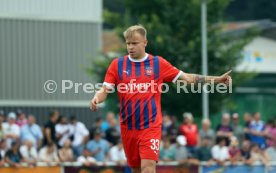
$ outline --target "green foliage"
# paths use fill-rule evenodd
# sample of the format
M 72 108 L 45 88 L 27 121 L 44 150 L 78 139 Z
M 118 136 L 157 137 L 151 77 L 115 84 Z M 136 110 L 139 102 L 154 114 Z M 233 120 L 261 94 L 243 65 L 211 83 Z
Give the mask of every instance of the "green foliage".
M 276 20 L 276 15 L 275 11 L 276 7 L 276 1 L 274 0 L 232 0 L 231 2 L 225 11 L 226 16 L 227 20 L 241 20 L 239 21 L 246 20 L 254 20 L 267 19 Z
M 125 0 L 124 4 L 126 8 L 124 13 L 105 12 L 105 20 L 109 25 L 114 27 L 120 36 L 125 29 L 131 25 L 139 23 L 147 27 L 149 44 L 146 51 L 154 55 L 160 55 L 164 57 L 176 67 L 188 73 L 201 73 L 201 24 L 200 20 L 201 0 L 175 0 L 171 1 L 163 0 L 151 0 L 129 1 Z M 245 44 L 249 42 L 253 35 L 257 34 L 256 30 L 250 30 L 241 36 L 235 37 L 231 35 L 221 33 L 221 27 L 223 23 L 223 18 L 224 10 L 229 3 L 229 0 L 208 0 L 208 64 L 209 74 L 214 75 L 219 75 L 233 68 L 238 64 L 242 57 L 241 51 Z M 177 94 L 175 89 L 171 90 L 167 93 L 162 95 L 162 108 L 175 115 L 180 116 L 185 111 L 189 111 L 193 113 L 197 116 L 201 116 L 201 94 L 197 94 L 187 93 Z M 232 106 L 227 107 L 229 101 L 229 94 L 210 94 L 210 113 L 216 113 L 224 107 L 231 109 Z M 234 87 L 239 84 L 244 80 L 251 77 L 252 75 L 233 73 Z M 103 78 L 103 71 L 100 71 L 95 67 L 93 74 L 98 74 Z M 104 65 L 102 70 L 106 71 L 107 63 L 102 59 Z M 116 101 L 109 99 L 112 106 L 116 105 Z M 101 65 L 96 63 L 92 67 Z M 172 84 L 171 88 L 176 88 Z

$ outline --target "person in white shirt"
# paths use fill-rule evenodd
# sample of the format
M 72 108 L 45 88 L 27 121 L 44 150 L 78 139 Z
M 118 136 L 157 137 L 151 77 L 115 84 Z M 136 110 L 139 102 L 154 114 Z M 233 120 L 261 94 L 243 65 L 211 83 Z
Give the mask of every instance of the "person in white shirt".
M 73 128 L 69 123 L 68 125 L 67 118 L 63 116 L 59 116 L 60 120 L 59 120 L 58 124 L 56 124 L 55 128 L 56 134 L 57 140 L 58 138 L 58 143 L 59 147 L 63 147 L 64 143 L 68 140 L 73 133 Z
M 53 143 L 48 143 L 45 147 L 41 148 L 39 152 L 39 160 L 43 162 L 51 163 L 52 162 L 59 163 L 60 161 L 58 157 L 58 153 L 56 145 Z
M 89 138 L 89 132 L 85 125 L 82 123 L 77 121 L 75 117 L 73 115 L 70 119 L 73 130 L 73 137 L 72 146 L 75 157 L 77 157 L 81 155 L 85 145 L 87 142 Z
M 18 141 L 20 134 L 20 129 L 18 125 L 16 123 L 15 125 L 16 118 L 16 114 L 14 112 L 10 112 L 8 115 L 8 121 L 7 123 L 3 123 L 4 138 L 6 139 L 7 145 L 8 150 L 11 146 L 11 143 L 14 141 Z
M 32 141 L 30 141 L 26 140 L 25 142 L 24 140 L 24 145 L 21 146 L 19 150 L 22 156 L 26 163 L 27 162 L 29 165 L 30 166 L 35 166 L 36 163 L 38 159 L 38 156 L 36 148 L 34 147 Z
M 122 143 L 122 142 L 123 141 L 119 140 L 117 145 L 114 146 L 110 149 L 109 154 L 110 157 L 110 161 L 115 162 L 119 165 L 126 165 L 126 158 Z
M 77 158 L 77 162 L 78 162 L 85 166 L 90 166 L 95 165 L 97 164 L 96 159 L 91 156 L 90 151 L 86 148 L 84 148 L 82 155 Z
M 217 140 L 217 144 L 216 145 L 212 147 L 211 152 L 213 158 L 216 162 L 216 163 L 220 165 L 224 165 L 226 161 L 228 161 L 230 159 L 228 147 L 226 145 L 226 139 L 221 137 L 220 136 Z

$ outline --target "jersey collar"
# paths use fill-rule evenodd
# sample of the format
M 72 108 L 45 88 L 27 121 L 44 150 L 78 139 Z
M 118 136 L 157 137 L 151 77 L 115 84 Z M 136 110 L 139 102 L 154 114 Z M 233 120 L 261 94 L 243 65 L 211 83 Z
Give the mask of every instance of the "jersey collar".
M 129 60 L 133 62 L 142 62 L 146 60 L 148 56 L 147 52 L 145 56 L 146 57 L 141 58 L 143 59 L 137 59 L 139 60 L 131 58 L 129 54 L 128 56 Z

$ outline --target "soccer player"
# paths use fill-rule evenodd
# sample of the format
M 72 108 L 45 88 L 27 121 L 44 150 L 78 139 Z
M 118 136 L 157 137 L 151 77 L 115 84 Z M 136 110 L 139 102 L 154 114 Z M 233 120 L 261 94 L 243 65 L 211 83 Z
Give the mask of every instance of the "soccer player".
M 146 29 L 140 25 L 135 25 L 128 28 L 124 33 L 128 54 L 123 57 L 117 58 L 113 60 L 108 69 L 104 81 L 103 86 L 95 95 L 90 104 L 90 108 L 95 111 L 98 104 L 104 102 L 108 94 L 116 88 L 119 96 L 120 104 L 120 119 L 122 140 L 127 159 L 128 164 L 131 168 L 133 173 L 156 173 L 156 165 L 159 155 L 159 148 L 161 136 L 161 131 L 162 119 L 160 95 L 161 97 L 160 85 L 164 82 L 174 82 L 180 80 L 189 84 L 194 83 L 207 83 L 213 81 L 217 83 L 223 83 L 228 84 L 231 82 L 230 71 L 220 76 L 204 76 L 186 73 L 178 69 L 173 66 L 163 58 L 159 56 L 154 56 L 145 52 L 146 47 L 148 42 Z

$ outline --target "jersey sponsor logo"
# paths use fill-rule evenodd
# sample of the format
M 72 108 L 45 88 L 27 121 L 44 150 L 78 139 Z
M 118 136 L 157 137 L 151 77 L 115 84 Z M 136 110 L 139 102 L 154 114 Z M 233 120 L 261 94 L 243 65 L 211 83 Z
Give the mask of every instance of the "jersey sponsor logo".
M 137 83 L 131 83 L 133 84 L 128 84 L 127 87 L 129 88 L 126 88 L 130 91 L 136 92 L 137 91 L 148 91 L 151 86 L 151 83 L 141 83 L 135 84 Z
M 150 92 L 152 93 L 156 93 L 155 87 L 158 85 L 154 80 L 151 80 L 149 84 L 149 82 L 143 83 L 136 83 L 136 79 L 131 79 L 129 83 L 122 83 L 118 84 L 117 88 L 118 92 L 123 93 L 127 93 L 131 94 L 136 93 L 146 93 Z

